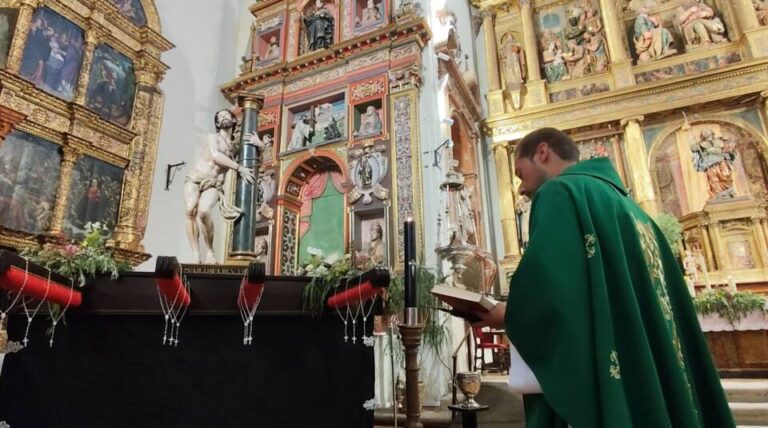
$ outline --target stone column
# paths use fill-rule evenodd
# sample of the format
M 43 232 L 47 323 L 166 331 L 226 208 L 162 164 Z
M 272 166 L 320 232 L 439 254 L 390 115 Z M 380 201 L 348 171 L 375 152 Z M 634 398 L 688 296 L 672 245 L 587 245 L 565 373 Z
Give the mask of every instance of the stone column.
M 58 185 L 49 232 L 52 235 L 59 236 L 63 235 L 63 225 L 66 209 L 68 205 L 69 195 L 71 186 L 72 172 L 81 154 L 75 148 L 65 145 L 62 149 L 62 154 Z
M 102 36 L 102 32 L 96 29 L 93 25 L 86 31 L 83 58 L 82 60 L 74 102 L 79 105 L 85 106 L 85 99 L 90 80 L 90 73 L 95 49 L 99 42 Z
M 520 13 L 524 42 L 524 46 L 527 69 L 525 105 L 527 107 L 546 104 L 546 85 L 544 80 L 542 80 L 537 37 L 535 31 L 533 11 L 531 0 L 520 0 Z
M 611 73 L 615 89 L 632 85 L 635 83 L 632 71 L 632 60 L 628 53 L 623 34 L 625 30 L 617 8 L 617 0 L 599 0 L 603 24 L 611 62 Z
M 35 10 L 38 6 L 42 6 L 43 1 L 39 0 L 22 0 L 19 10 L 15 31 L 8 55 L 6 68 L 10 73 L 18 74 L 20 71 L 24 49 L 26 44 L 32 21 L 32 16 Z
M 229 257 L 250 260 L 256 259 L 255 249 L 256 219 L 258 183 L 249 184 L 238 175 L 236 180 L 235 205 L 241 209 L 242 213 L 239 219 L 235 221 L 233 228 L 232 245 Z M 263 105 L 263 96 L 251 93 L 243 93 L 238 96 L 238 104 L 243 110 L 243 116 L 241 130 L 240 152 L 238 162 L 240 166 L 253 170 L 254 174 L 258 180 L 259 166 L 260 162 L 257 148 L 245 141 L 243 137 L 247 134 L 258 131 L 258 114 Z
M 644 118 L 641 116 L 621 120 L 621 125 L 624 129 L 625 135 L 625 143 L 630 173 L 633 192 L 636 201 L 643 209 L 651 215 L 655 215 L 658 211 L 656 204 L 655 192 L 653 182 L 650 173 L 644 138 L 640 124 Z
M 515 212 L 516 214 L 513 195 L 514 190 L 512 185 L 511 172 L 508 149 L 507 144 L 496 144 L 492 146 L 494 152 L 498 190 L 499 194 L 499 202 L 502 231 L 504 246 L 504 257 L 506 261 L 515 262 L 521 257 Z

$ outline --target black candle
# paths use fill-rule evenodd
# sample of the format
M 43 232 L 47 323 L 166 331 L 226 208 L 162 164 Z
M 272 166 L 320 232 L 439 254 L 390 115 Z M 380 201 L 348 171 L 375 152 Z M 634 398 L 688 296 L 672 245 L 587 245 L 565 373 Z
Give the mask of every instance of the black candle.
M 404 225 L 404 251 L 405 265 L 404 269 L 405 273 L 405 308 L 417 308 L 417 288 L 415 272 L 416 266 L 416 246 L 415 225 L 413 219 L 408 218 Z

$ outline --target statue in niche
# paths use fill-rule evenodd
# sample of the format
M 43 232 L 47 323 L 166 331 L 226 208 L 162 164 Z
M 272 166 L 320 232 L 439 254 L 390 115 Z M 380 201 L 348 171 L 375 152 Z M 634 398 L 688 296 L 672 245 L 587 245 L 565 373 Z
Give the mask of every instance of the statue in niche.
M 367 27 L 376 24 L 382 20 L 382 13 L 380 9 L 379 5 L 375 4 L 373 0 L 367 0 L 367 6 L 363 9 L 362 14 L 362 19 L 356 22 L 356 27 Z
M 259 206 L 256 213 L 257 221 L 262 221 L 263 219 L 270 220 L 274 218 L 274 209 L 269 205 L 275 196 L 276 184 L 274 177 L 275 172 L 272 170 L 268 170 L 260 175 L 258 182 L 259 191 L 257 201 Z
M 734 197 L 734 175 L 733 162 L 736 157 L 736 145 L 734 141 L 722 137 L 716 136 L 712 129 L 702 129 L 698 141 L 693 141 L 690 146 L 692 153 L 694 166 L 697 171 L 706 173 L 709 194 L 710 198 L 717 200 Z
M 458 210 L 459 218 L 456 219 L 456 225 L 449 230 L 449 241 L 451 246 L 460 246 L 475 243 L 476 228 L 475 219 L 475 213 L 472 208 L 472 191 L 468 188 L 462 188 L 459 192 Z
M 367 206 L 373 202 L 373 196 L 383 201 L 387 199 L 389 195 L 389 191 L 382 184 L 388 172 L 388 158 L 383 154 L 387 150 L 383 147 L 367 147 L 364 149 L 355 149 L 350 154 L 350 158 L 349 171 L 353 187 L 348 194 L 348 199 L 350 204 L 354 204 L 362 198 L 362 203 Z
M 502 37 L 500 51 L 500 56 L 505 83 L 507 91 L 518 91 L 525 81 L 526 73 L 526 66 L 524 52 L 520 43 L 517 41 L 512 33 L 507 33 Z
M 278 36 L 272 35 L 269 40 L 267 48 L 262 59 L 264 61 L 266 61 L 278 58 L 280 55 L 280 48 L 277 37 Z
M 214 226 L 212 215 L 213 206 L 218 202 L 220 213 L 225 220 L 234 221 L 241 215 L 242 211 L 228 202 L 223 189 L 225 174 L 229 169 L 237 171 L 241 178 L 251 185 L 255 182 L 253 170 L 240 165 L 233 159 L 235 155 L 233 136 L 238 121 L 230 110 L 221 110 L 214 115 L 214 122 L 217 133 L 209 135 L 199 158 L 185 179 L 184 192 L 187 222 L 186 230 L 195 263 L 201 262 L 201 250 L 199 246 L 200 231 L 198 221 L 202 227 L 203 242 L 202 251 L 205 263 L 215 263 L 215 256 L 213 250 Z
M 366 112 L 361 115 L 360 122 L 360 127 L 356 134 L 356 138 L 363 138 L 381 134 L 382 130 L 382 124 L 378 113 L 375 107 L 371 105 L 366 108 Z
M 379 266 L 384 264 L 385 260 L 386 249 L 384 243 L 383 228 L 378 220 L 370 224 L 368 232 L 370 241 L 367 250 L 363 251 L 358 251 L 357 258 L 358 265 L 369 265 Z
M 764 26 L 768 25 L 768 0 L 753 0 L 753 2 L 758 18 L 759 23 Z
M 714 10 L 701 0 L 689 0 L 686 6 L 678 8 L 678 20 L 683 30 L 685 42 L 687 46 L 698 47 L 709 45 L 715 43 L 724 43 L 728 41 L 725 35 L 726 31 L 725 25 L 720 18 L 716 16 Z
M 568 72 L 564 59 L 564 55 L 559 41 L 552 37 L 551 41 L 545 33 L 544 40 L 546 48 L 543 52 L 543 58 L 545 75 L 548 82 L 554 82 L 569 79 Z
M 582 18 L 583 22 L 586 32 L 594 36 L 602 32 L 603 26 L 600 15 L 598 10 L 594 8 L 587 4 L 587 7 Z
M 334 23 L 334 18 L 331 12 L 326 8 L 324 0 L 316 0 L 314 9 L 310 15 L 302 17 L 306 29 L 309 51 L 313 51 L 330 47 L 333 43 Z
M 638 55 L 638 63 L 642 63 L 670 56 L 676 54 L 675 42 L 672 35 L 668 29 L 664 28 L 660 19 L 649 15 L 649 11 L 647 7 L 641 7 L 638 12 L 634 25 L 634 43 L 636 51 Z
M 690 278 L 695 282 L 700 282 L 700 271 L 699 258 L 690 250 L 685 250 L 685 256 L 683 260 L 683 266 L 685 271 L 685 275 Z
M 525 196 L 521 196 L 516 205 L 516 211 L 518 218 L 520 237 L 523 249 L 527 247 L 529 240 L 529 228 L 531 204 L 531 199 Z
M 306 117 L 295 121 L 292 126 L 293 130 L 287 149 L 288 150 L 296 150 L 305 147 L 310 140 L 312 131 L 310 119 Z
M 254 252 L 257 262 L 264 263 L 268 263 L 268 253 L 269 245 L 267 237 L 257 237 L 255 241 L 254 248 Z

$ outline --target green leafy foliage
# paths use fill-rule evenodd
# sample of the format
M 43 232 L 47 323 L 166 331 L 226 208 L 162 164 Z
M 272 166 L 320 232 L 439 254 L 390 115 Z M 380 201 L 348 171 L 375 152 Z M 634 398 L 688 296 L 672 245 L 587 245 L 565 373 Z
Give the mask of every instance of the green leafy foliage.
M 417 303 L 423 324 L 422 338 L 424 345 L 429 347 L 438 352 L 445 342 L 448 336 L 447 318 L 440 320 L 436 309 L 440 304 L 439 300 L 431 293 L 432 288 L 439 283 L 443 283 L 445 279 L 422 264 L 416 266 L 415 276 L 417 288 Z M 395 276 L 392 280 L 387 293 L 386 313 L 391 316 L 401 316 L 404 312 L 404 276 Z
M 759 295 L 749 292 L 739 292 L 733 293 L 723 288 L 709 291 L 705 291 L 694 298 L 695 307 L 698 313 L 704 316 L 716 314 L 723 318 L 727 319 L 732 325 L 742 319 L 748 314 L 757 310 L 765 310 L 766 300 L 764 296 Z
M 341 259 L 333 263 L 327 263 L 322 256 L 313 254 L 313 259 L 308 266 L 304 266 L 302 274 L 313 277 L 311 281 L 304 289 L 304 310 L 308 312 L 313 317 L 321 317 L 325 309 L 325 303 L 331 291 L 338 287 L 341 280 L 351 278 L 358 275 L 360 271 L 354 268 L 351 263 L 351 257 L 347 254 Z
M 80 244 L 68 244 L 62 245 L 46 244 L 42 248 L 26 250 L 20 254 L 32 262 L 44 266 L 59 274 L 72 278 L 76 285 L 80 287 L 84 286 L 88 277 L 92 277 L 98 274 L 108 274 L 113 279 L 117 279 L 120 271 L 132 270 L 128 263 L 116 261 L 113 256 L 113 252 L 106 248 L 102 233 L 107 229 L 99 223 L 88 223 L 85 228 L 86 236 Z
M 679 243 L 682 239 L 683 236 L 682 231 L 682 226 L 678 219 L 673 215 L 666 213 L 661 213 L 656 216 L 654 220 L 667 240 L 670 246 L 675 252 L 679 251 Z

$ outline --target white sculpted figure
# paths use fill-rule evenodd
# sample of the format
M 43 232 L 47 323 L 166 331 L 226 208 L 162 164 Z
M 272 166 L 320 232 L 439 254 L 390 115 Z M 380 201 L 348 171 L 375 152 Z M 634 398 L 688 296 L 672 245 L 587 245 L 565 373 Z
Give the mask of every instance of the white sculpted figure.
M 187 225 L 186 230 L 195 262 L 201 262 L 201 252 L 206 263 L 215 263 L 215 256 L 213 251 L 214 223 L 211 215 L 213 207 L 218 202 L 222 217 L 229 221 L 235 221 L 241 213 L 240 209 L 229 204 L 224 196 L 223 185 L 226 171 L 230 169 L 237 171 L 246 182 L 253 184 L 255 180 L 254 174 L 251 169 L 239 165 L 233 159 L 233 144 L 232 137 L 237 121 L 233 114 L 228 110 L 221 110 L 215 114 L 214 120 L 217 133 L 207 137 L 200 157 L 185 179 L 184 193 L 186 208 Z M 202 253 L 199 246 L 200 236 L 198 225 L 198 219 L 202 227 L 203 242 Z
M 374 0 L 367 0 L 367 6 L 363 9 L 362 14 L 362 19 L 358 26 L 366 27 L 377 23 L 382 20 L 382 15 L 378 5 L 374 4 Z
M 685 256 L 683 260 L 683 265 L 685 272 L 686 276 L 690 277 L 694 282 L 699 282 L 700 279 L 699 274 L 700 271 L 699 266 L 699 258 L 690 250 L 685 250 Z
M 382 124 L 376 108 L 373 106 L 368 106 L 365 113 L 361 114 L 361 119 L 360 128 L 356 136 L 360 138 L 372 136 L 380 134 L 382 129 Z
M 303 118 L 303 119 L 296 120 L 292 126 L 293 128 L 291 139 L 288 145 L 287 150 L 294 150 L 303 148 L 310 140 L 310 134 L 311 130 L 309 118 Z

